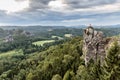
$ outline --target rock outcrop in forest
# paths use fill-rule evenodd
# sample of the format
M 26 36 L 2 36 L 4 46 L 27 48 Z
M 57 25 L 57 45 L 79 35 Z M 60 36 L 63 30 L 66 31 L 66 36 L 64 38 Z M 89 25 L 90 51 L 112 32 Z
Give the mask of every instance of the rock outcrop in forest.
M 83 46 L 83 50 L 84 56 L 83 54 L 85 62 L 86 66 L 87 64 L 87 63 L 90 59 L 94 59 L 92 60 L 97 61 L 99 58 L 102 62 L 102 59 L 103 61 L 106 55 L 107 49 L 111 48 L 110 47 L 110 44 L 116 40 L 118 41 L 120 41 L 116 39 L 112 37 L 113 38 L 106 38 L 104 37 L 104 33 L 102 31 L 98 31 L 96 30 L 90 25 L 89 27 L 84 30 L 83 39 L 84 37 L 83 44 L 84 42 Z

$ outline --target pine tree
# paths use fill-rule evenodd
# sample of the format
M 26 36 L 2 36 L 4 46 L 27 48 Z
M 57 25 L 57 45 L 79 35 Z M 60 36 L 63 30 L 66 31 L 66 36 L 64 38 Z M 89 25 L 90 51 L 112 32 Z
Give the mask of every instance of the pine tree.
M 62 77 L 58 74 L 57 74 L 53 76 L 51 80 L 62 80 Z
M 104 70 L 103 70 L 105 74 L 104 75 L 104 79 L 107 80 L 120 80 L 120 47 L 117 42 L 118 41 L 114 42 L 112 46 L 109 50 L 105 59 L 104 67 L 103 65 Z

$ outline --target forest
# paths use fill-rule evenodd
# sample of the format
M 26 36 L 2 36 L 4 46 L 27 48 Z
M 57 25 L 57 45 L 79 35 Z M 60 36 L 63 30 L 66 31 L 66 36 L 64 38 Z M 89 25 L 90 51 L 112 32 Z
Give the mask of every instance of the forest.
M 14 40 L 15 41 L 9 42 L 2 42 L 0 45 L 0 80 L 120 80 L 120 47 L 116 41 L 113 44 L 113 45 L 108 51 L 104 60 L 100 60 L 94 61 L 92 58 L 88 63 L 86 67 L 85 62 L 85 60 L 84 62 L 82 47 L 83 49 L 83 37 L 79 35 L 82 35 L 82 29 L 76 29 L 70 30 L 69 28 L 68 32 L 64 32 L 68 30 L 67 29 L 63 30 L 64 29 L 57 29 L 59 30 L 54 29 L 56 30 L 50 33 L 54 34 L 54 35 L 63 37 L 65 39 L 53 39 L 49 37 L 45 37 L 44 35 L 44 38 L 37 35 L 37 38 L 34 34 L 34 38 L 33 36 L 27 36 L 23 34 L 20 33 L 20 30 L 18 34 L 14 29 L 15 33 L 11 32 L 13 36 Z M 47 40 L 51 40 L 51 39 L 56 41 L 50 43 L 46 43 L 42 45 L 35 45 L 34 42 L 42 41 Z M 77 35 L 71 38 L 65 38 L 63 34 L 70 33 L 73 32 L 72 34 L 76 34 Z M 112 29 L 111 31 L 112 33 L 111 34 L 107 32 L 106 35 L 107 36 L 112 36 L 116 34 L 117 34 L 117 32 L 114 34 L 113 32 L 117 29 Z M 110 29 L 100 29 L 104 32 L 105 32 Z M 120 37 L 119 35 L 116 37 Z M 60 35 L 58 34 L 61 33 Z
M 100 60 L 99 60 L 96 62 L 95 62 L 91 59 L 88 64 L 89 65 L 85 66 L 84 60 L 82 57 L 83 52 L 82 51 L 82 47 L 83 41 L 82 43 L 82 38 L 78 37 L 74 38 L 69 41 L 63 43 L 65 44 L 61 44 L 54 46 L 49 47 L 47 50 L 41 52 L 37 51 L 31 54 L 24 54 L 23 51 L 17 50 L 19 52 L 15 54 L 22 54 L 20 55 L 13 55 L 4 57 L 0 57 L 0 67 L 0 79 L 3 80 L 119 80 L 120 78 L 120 66 L 119 68 L 120 62 L 120 56 L 119 58 L 120 52 L 120 46 L 117 45 L 117 43 L 114 43 L 114 46 L 109 50 L 105 59 L 104 62 L 100 62 Z

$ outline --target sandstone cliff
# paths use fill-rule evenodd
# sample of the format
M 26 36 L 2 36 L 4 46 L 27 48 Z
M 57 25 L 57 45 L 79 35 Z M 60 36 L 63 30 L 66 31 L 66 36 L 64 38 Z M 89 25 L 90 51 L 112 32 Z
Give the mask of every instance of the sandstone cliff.
M 105 57 L 108 49 L 109 49 L 113 42 L 116 41 L 120 44 L 120 38 L 118 37 L 105 38 L 104 35 L 105 34 L 101 31 L 97 31 L 91 26 L 90 26 L 84 30 L 83 39 L 84 37 L 83 44 L 84 42 L 83 47 L 83 52 L 84 56 L 83 54 L 85 60 L 86 66 L 87 64 L 87 63 L 90 59 L 94 59 L 92 60 L 97 61 L 98 59 L 103 60 L 104 60 Z

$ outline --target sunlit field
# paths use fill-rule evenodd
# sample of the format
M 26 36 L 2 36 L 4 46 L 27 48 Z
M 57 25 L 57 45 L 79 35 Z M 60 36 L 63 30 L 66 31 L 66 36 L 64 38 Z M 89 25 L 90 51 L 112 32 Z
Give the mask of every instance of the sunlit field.
M 14 56 L 18 56 L 23 55 L 23 51 L 21 50 L 11 50 L 11 51 L 0 53 L 0 59 L 3 58 L 11 57 Z
M 56 41 L 54 40 L 44 40 L 46 41 L 41 41 L 33 42 L 34 45 L 42 46 L 46 43 L 51 43 Z

